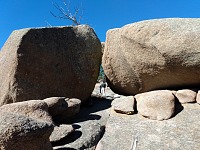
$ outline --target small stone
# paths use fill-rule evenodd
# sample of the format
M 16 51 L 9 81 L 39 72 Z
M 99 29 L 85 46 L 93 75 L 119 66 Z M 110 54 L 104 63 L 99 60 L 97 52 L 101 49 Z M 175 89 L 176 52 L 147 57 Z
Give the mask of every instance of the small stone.
M 55 126 L 53 131 L 50 137 L 50 142 L 57 142 L 66 137 L 71 133 L 75 130 L 74 129 L 72 125 L 68 125 L 62 124 L 63 125 Z
M 51 98 L 47 98 L 43 100 L 47 103 L 49 112 L 51 115 L 54 121 L 55 119 L 56 121 L 56 118 L 60 116 L 64 112 L 68 109 L 68 105 L 66 101 L 64 100 L 67 98 L 63 97 L 49 97 Z
M 129 115 L 134 113 L 134 97 L 132 96 L 122 96 L 124 97 L 117 98 L 112 101 L 112 105 L 114 110 L 119 113 L 126 114 L 128 114 Z
M 135 96 L 137 103 L 137 109 L 138 111 L 141 115 L 150 119 L 157 120 L 164 120 L 168 119 L 174 114 L 175 110 L 175 98 L 172 93 L 171 91 L 165 90 L 159 90 L 157 91 L 153 91 L 140 94 L 138 94 Z
M 196 100 L 197 93 L 193 90 L 189 89 L 184 89 L 182 90 L 178 90 L 175 95 L 181 104 L 182 103 L 189 103 L 197 101 Z
M 72 99 L 66 98 L 65 101 L 66 101 L 68 106 L 66 110 L 55 119 L 55 122 L 60 124 L 65 123 L 67 123 L 71 119 L 78 113 L 79 113 L 80 110 L 81 100 L 80 100 L 76 98 L 70 98 Z

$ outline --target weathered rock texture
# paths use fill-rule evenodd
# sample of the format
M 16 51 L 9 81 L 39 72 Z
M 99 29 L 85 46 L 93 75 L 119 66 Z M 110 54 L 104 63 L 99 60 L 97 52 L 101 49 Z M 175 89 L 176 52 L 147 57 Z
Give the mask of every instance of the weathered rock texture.
M 68 125 L 62 124 L 63 125 L 55 126 L 53 132 L 51 134 L 50 138 L 50 142 L 57 142 L 66 137 L 70 134 L 75 130 L 72 125 Z
M 132 95 L 152 90 L 170 87 L 179 87 L 200 84 L 200 71 L 199 73 L 200 65 L 200 19 L 183 19 L 176 18 L 172 19 L 162 19 L 146 21 L 130 24 L 118 29 L 113 29 L 108 31 L 107 34 L 102 62 L 104 70 L 109 82 L 109 85 L 115 92 L 123 94 Z
M 159 120 L 165 120 L 171 118 L 175 111 L 175 98 L 171 91 L 165 90 L 160 90 L 158 91 L 154 91 L 138 94 L 135 96 L 137 103 L 137 109 L 139 113 L 145 117 L 152 119 Z
M 104 131 L 104 128 L 106 124 L 109 117 L 110 111 L 110 106 L 111 101 L 103 99 L 98 99 L 96 100 L 94 99 L 92 107 L 83 106 L 81 109 L 79 114 L 74 117 L 73 122 L 73 126 L 76 130 L 70 134 L 67 138 L 62 139 L 62 141 L 53 145 L 54 150 L 69 150 L 94 150 L 96 145 L 100 139 Z
M 112 102 L 112 106 L 115 111 L 119 113 L 128 114 L 133 114 L 134 112 L 134 103 L 135 105 L 134 101 L 134 97 L 132 96 L 122 96 L 122 97 L 114 99 Z
M 178 90 L 175 95 L 180 103 L 185 103 L 196 102 L 196 100 L 197 92 L 194 90 L 186 89 L 182 89 L 184 90 Z
M 78 113 L 79 113 L 81 104 L 81 100 L 80 100 L 76 98 L 73 98 L 69 99 L 65 99 L 68 105 L 68 110 L 67 108 L 66 112 L 63 113 L 66 113 L 62 115 L 64 116 L 65 114 L 65 116 L 70 118 L 74 116 Z
M 17 114 L 0 111 L 0 149 L 3 150 L 30 150 L 28 149 L 35 150 L 53 150 L 53 149 L 49 140 L 50 135 L 53 130 L 53 124 L 51 124 L 47 122 L 43 122 L 40 120 L 33 119 L 26 116 Z
M 54 122 L 60 124 L 68 122 L 78 113 L 79 113 L 81 102 L 81 100 L 76 98 L 71 98 L 71 99 L 63 97 L 49 97 L 51 98 L 47 98 L 43 100 L 47 103 L 49 112 L 50 113 L 52 117 Z
M 7 40 L 0 53 L 0 105 L 32 99 L 43 99 L 49 97 L 53 97 L 60 96 L 72 98 L 74 97 L 79 98 L 83 101 L 87 99 L 91 94 L 95 85 L 98 75 L 101 58 L 101 43 L 92 29 L 87 24 L 74 27 L 66 27 L 44 28 L 25 29 L 14 31 Z
M 62 113 L 66 111 L 68 108 L 68 104 L 65 99 L 67 98 L 64 97 L 49 97 L 51 98 L 47 98 L 43 100 L 43 101 L 47 103 L 48 107 L 48 110 L 53 119 L 54 120 L 61 115 L 62 115 Z
M 74 116 L 79 113 L 80 110 L 81 100 L 74 98 L 68 99 L 70 98 L 66 98 L 65 101 L 67 103 L 67 107 L 63 112 L 58 114 L 59 115 L 54 116 L 54 121 L 59 124 L 67 123 L 71 121 Z
M 47 103 L 41 100 L 32 100 L 28 101 L 20 102 L 15 103 L 7 104 L 0 107 L 1 112 L 2 111 L 14 113 L 27 116 L 28 117 L 39 120 L 45 121 L 51 123 L 53 123 L 52 117 L 50 115 L 48 111 L 48 107 Z
M 132 150 L 131 145 L 133 144 L 136 150 L 199 150 L 200 144 L 200 122 L 199 120 L 200 108 L 198 104 L 183 104 L 184 109 L 180 112 L 174 117 L 168 120 L 162 121 L 151 120 L 140 116 L 139 114 L 133 115 L 124 115 L 118 114 L 112 111 L 106 126 L 105 134 L 99 143 L 96 150 Z

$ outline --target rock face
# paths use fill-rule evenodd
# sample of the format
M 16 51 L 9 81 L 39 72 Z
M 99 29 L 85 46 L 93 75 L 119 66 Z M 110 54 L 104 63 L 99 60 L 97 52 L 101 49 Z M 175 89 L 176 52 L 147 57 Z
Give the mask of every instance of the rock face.
M 101 42 L 102 48 L 102 54 L 103 54 L 105 46 L 105 42 Z
M 196 98 L 197 94 L 196 91 L 188 89 L 184 89 L 182 90 L 178 90 L 175 95 L 179 101 L 181 103 L 185 103 L 196 102 Z
M 180 112 L 174 117 L 168 120 L 162 121 L 151 120 L 143 117 L 137 114 L 133 115 L 123 115 L 117 114 L 113 111 L 112 111 L 106 126 L 106 130 L 104 135 L 98 145 L 96 150 L 135 150 L 130 148 L 133 144 L 136 150 L 195 150 L 199 150 L 200 144 L 200 122 L 199 120 L 200 108 L 198 104 L 183 104 L 184 109 Z
M 199 73 L 200 65 L 200 19 L 178 19 L 162 19 L 146 21 L 130 24 L 118 29 L 113 29 L 108 31 L 107 34 L 102 62 L 104 70 L 109 82 L 108 82 L 113 91 L 122 94 L 132 95 L 152 90 L 170 87 L 177 87 L 197 85 L 200 84 L 200 71 Z
M 50 115 L 48 111 L 48 106 L 44 101 L 40 100 L 31 100 L 29 101 L 19 102 L 15 103 L 7 104 L 0 107 L 0 109 L 1 111 L 10 112 L 22 115 L 39 120 L 45 121 L 48 122 L 53 123 L 52 117 Z
M 112 106 L 115 111 L 119 113 L 128 114 L 133 114 L 134 112 L 134 97 L 132 96 L 122 96 L 122 97 L 114 99 L 112 102 Z
M 137 103 L 137 109 L 139 113 L 145 117 L 152 119 L 159 120 L 164 120 L 168 119 L 174 114 L 175 110 L 175 98 L 172 93 L 171 91 L 165 90 L 161 90 L 159 91 L 153 91 L 140 94 L 138 94 L 135 96 Z
M 53 149 L 49 140 L 50 135 L 53 130 L 53 125 L 47 122 L 43 122 L 40 120 L 33 119 L 23 115 L 16 114 L 5 112 L 0 111 L 0 149 L 3 150 L 29 150 L 27 149 L 36 150 L 53 150 Z
M 98 75 L 101 58 L 101 43 L 92 29 L 87 24 L 74 27 L 66 27 L 44 28 L 25 29 L 14 31 L 7 40 L 0 53 L 0 89 L 1 87 L 0 96 L 0 105 L 32 99 L 43 99 L 49 97 L 53 97 L 60 96 L 72 98 L 75 97 L 80 99 L 83 101 L 87 99 L 91 94 L 95 85 Z

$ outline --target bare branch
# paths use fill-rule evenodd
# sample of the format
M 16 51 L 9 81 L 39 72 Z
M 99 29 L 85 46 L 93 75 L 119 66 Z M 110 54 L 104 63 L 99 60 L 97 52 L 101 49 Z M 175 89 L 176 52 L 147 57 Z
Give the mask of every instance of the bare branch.
M 55 2 L 52 2 L 53 6 L 59 11 L 60 15 L 56 15 L 52 12 L 50 10 L 50 12 L 52 15 L 53 16 L 60 19 L 66 19 L 72 21 L 73 25 L 79 25 L 80 23 L 80 21 L 82 17 L 82 15 L 79 16 L 79 18 L 78 20 L 77 17 L 79 15 L 80 9 L 81 8 L 77 8 L 74 10 L 74 14 L 72 14 L 72 12 L 70 10 L 70 0 L 69 0 L 67 4 L 66 1 L 67 0 L 63 0 L 63 6 L 64 4 L 65 8 L 62 7 Z
M 47 27 L 52 27 L 52 25 L 47 21 L 44 22 L 47 24 Z

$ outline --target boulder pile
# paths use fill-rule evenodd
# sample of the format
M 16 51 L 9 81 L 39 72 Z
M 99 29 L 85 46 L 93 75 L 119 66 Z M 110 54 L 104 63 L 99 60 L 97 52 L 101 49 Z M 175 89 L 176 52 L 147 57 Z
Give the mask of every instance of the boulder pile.
M 39 28 L 18 30 L 13 32 L 0 52 L 0 150 L 59 150 L 63 149 L 80 150 L 134 150 L 139 149 L 143 150 L 170 149 L 199 150 L 200 144 L 200 123 L 199 119 L 200 109 L 200 40 L 200 19 L 177 19 L 161 19 L 145 21 L 127 25 L 118 29 L 112 29 L 107 32 L 106 42 L 101 44 L 93 29 L 86 25 L 71 27 Z M 100 91 L 100 83 L 96 84 L 101 60 L 100 61 L 103 52 L 102 62 L 109 87 L 106 87 L 104 95 Z
M 155 120 L 165 120 L 169 119 L 175 115 L 176 109 L 178 106 L 175 105 L 187 104 L 191 104 L 198 103 L 198 97 L 199 97 L 198 93 L 193 90 L 189 89 L 183 89 L 181 90 L 176 91 L 164 90 L 157 90 L 148 92 L 140 93 L 142 94 L 137 94 L 134 96 L 123 96 L 119 98 L 114 99 L 112 103 L 112 109 L 118 113 L 125 114 L 136 114 L 137 112 L 143 116 L 150 119 Z
M 170 18 L 168 19 L 159 19 L 143 21 L 126 25 L 122 28 L 112 29 L 107 32 L 104 51 L 102 61 L 102 65 L 107 78 L 108 84 L 113 91 L 119 94 L 128 95 L 131 99 L 125 96 L 115 99 L 112 103 L 111 113 L 106 126 L 104 135 L 98 144 L 95 150 L 114 150 L 129 149 L 133 150 L 138 149 L 148 149 L 152 150 L 159 149 L 181 149 L 188 150 L 192 149 L 199 150 L 200 132 L 198 128 L 200 124 L 199 118 L 200 108 L 200 71 L 200 19 L 195 19 L 189 18 L 185 19 L 179 18 Z
M 53 150 L 51 143 L 57 142 L 66 137 L 75 130 L 73 126 L 64 121 L 65 125 L 57 121 L 61 118 L 66 121 L 70 121 L 80 110 L 80 106 L 75 108 L 67 102 L 73 103 L 77 103 L 78 99 L 70 99 L 63 97 L 53 97 L 42 100 L 31 100 L 22 102 L 18 102 L 4 105 L 0 107 L 0 149 L 3 150 L 27 150 L 31 147 L 34 150 Z M 66 105 L 60 105 L 64 103 L 65 101 Z
M 66 27 L 40 28 L 32 28 L 17 30 L 12 33 L 1 50 L 0 55 L 0 107 L 0 149 L 5 150 L 26 150 L 30 149 L 35 150 L 52 150 L 52 143 L 58 142 L 76 130 L 70 122 L 79 112 L 81 103 L 87 100 L 90 96 L 94 88 L 97 79 L 102 55 L 101 50 L 101 44 L 93 29 L 86 25 L 80 25 L 75 27 L 70 26 Z

